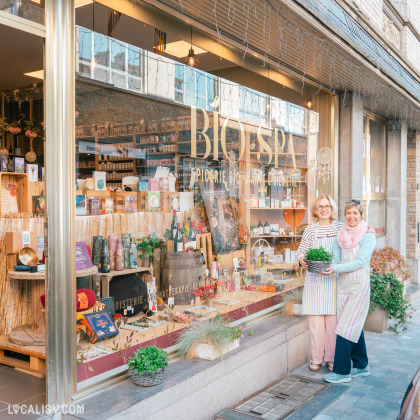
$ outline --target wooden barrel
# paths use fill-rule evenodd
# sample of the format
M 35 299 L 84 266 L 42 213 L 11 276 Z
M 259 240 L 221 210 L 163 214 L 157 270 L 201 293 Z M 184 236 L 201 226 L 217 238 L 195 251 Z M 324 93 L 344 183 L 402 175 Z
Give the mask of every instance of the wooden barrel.
M 194 289 L 199 287 L 198 284 L 204 281 L 204 269 L 200 252 L 174 252 L 166 251 L 163 260 L 162 275 L 163 291 L 166 298 L 169 294 L 169 285 L 168 283 L 169 275 L 171 275 L 171 280 L 172 294 L 175 298 L 175 305 L 191 305 L 191 300 L 195 298 L 193 294 Z

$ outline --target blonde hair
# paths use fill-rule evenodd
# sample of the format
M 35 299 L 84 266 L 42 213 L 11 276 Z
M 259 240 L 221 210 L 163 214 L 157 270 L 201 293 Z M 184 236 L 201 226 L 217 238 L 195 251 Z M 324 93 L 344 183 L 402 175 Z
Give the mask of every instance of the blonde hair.
M 311 208 L 311 212 L 312 220 L 316 222 L 319 220 L 318 213 L 318 207 L 319 203 L 322 199 L 326 199 L 328 200 L 331 207 L 331 215 L 330 220 L 331 222 L 335 220 L 336 220 L 337 208 L 337 206 L 332 197 L 328 194 L 322 194 L 316 198 L 312 204 Z
M 346 214 L 347 210 L 349 210 L 351 208 L 357 208 L 359 211 L 361 215 L 361 217 L 363 217 L 364 211 L 363 206 L 360 204 L 362 203 L 350 202 L 345 204 L 344 212 L 344 216 Z

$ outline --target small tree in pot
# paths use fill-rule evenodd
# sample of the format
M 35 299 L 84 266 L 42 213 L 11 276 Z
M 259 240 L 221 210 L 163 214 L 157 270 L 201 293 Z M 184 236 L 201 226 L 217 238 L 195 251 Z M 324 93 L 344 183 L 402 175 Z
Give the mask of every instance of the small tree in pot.
M 315 273 L 319 274 L 327 270 L 331 265 L 332 258 L 332 254 L 328 252 L 322 247 L 318 248 L 314 248 L 307 251 L 305 260 L 308 266 L 308 272 Z

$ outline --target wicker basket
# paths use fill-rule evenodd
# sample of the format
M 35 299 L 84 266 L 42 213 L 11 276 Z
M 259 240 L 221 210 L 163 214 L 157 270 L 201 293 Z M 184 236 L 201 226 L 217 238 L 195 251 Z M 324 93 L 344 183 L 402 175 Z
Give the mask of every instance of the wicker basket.
M 131 370 L 130 371 L 131 377 L 134 383 L 139 386 L 154 386 L 159 384 L 163 381 L 163 377 L 165 372 L 165 370 L 161 369 L 159 369 L 155 374 L 152 378 L 152 376 L 140 375 Z
M 307 263 L 309 272 L 319 274 L 327 270 L 331 265 L 331 261 L 327 262 L 317 261 L 306 260 L 305 258 L 305 262 Z

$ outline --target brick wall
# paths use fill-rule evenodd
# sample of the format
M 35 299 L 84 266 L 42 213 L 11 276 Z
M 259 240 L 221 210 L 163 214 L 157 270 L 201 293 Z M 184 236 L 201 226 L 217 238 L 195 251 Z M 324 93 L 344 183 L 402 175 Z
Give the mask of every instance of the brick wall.
M 156 119 L 161 119 L 166 117 L 175 118 L 179 116 L 191 114 L 189 109 L 180 105 L 174 105 L 161 101 L 143 97 L 138 95 L 109 88 L 97 86 L 88 83 L 78 82 L 76 86 L 76 110 L 80 113 L 76 120 L 76 125 L 83 125 L 102 124 L 108 121 L 113 122 L 124 122 L 139 121 L 143 118 L 146 122 Z
M 417 185 L 420 185 L 420 133 L 408 137 L 407 152 L 407 243 L 406 247 L 407 251 L 407 257 L 415 259 L 420 258 L 420 247 L 417 241 L 417 223 L 420 222 L 420 192 L 417 188 Z

